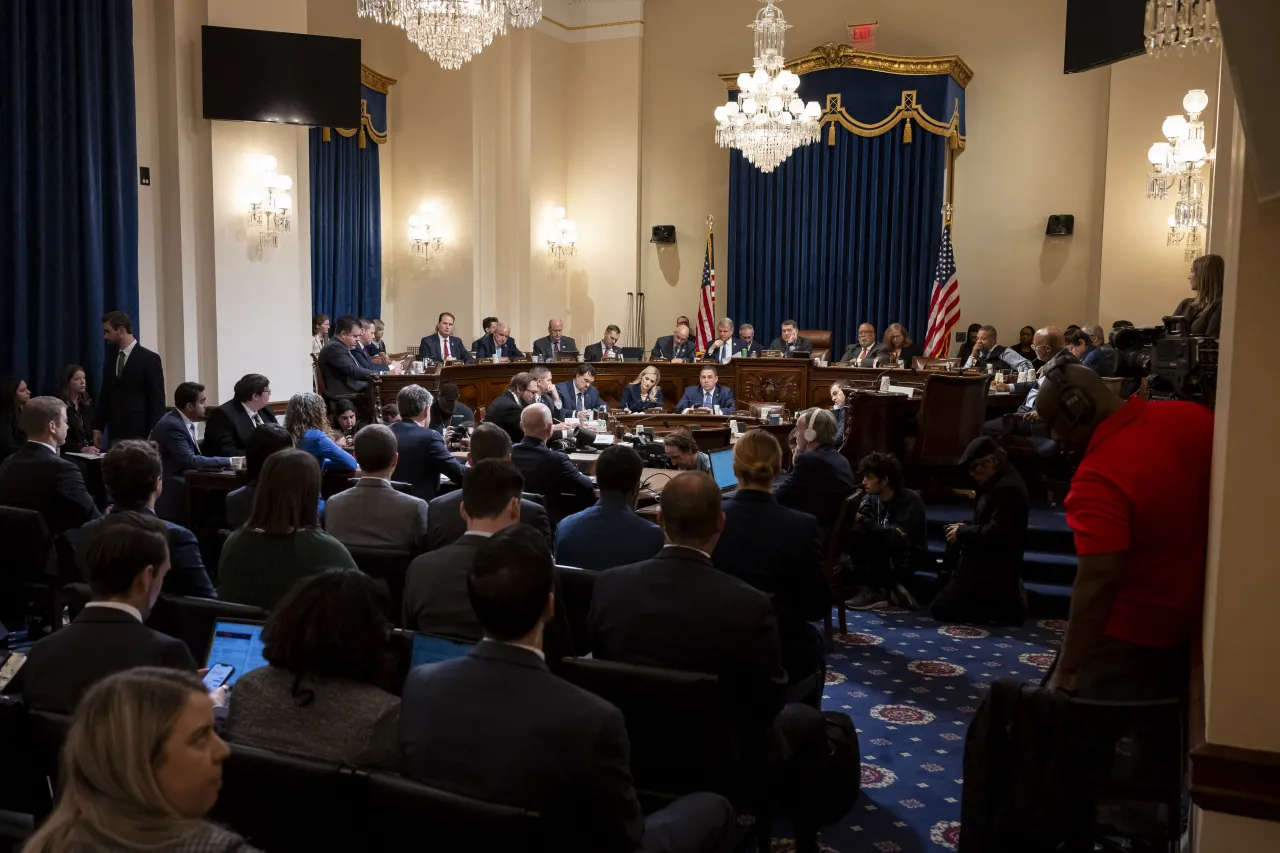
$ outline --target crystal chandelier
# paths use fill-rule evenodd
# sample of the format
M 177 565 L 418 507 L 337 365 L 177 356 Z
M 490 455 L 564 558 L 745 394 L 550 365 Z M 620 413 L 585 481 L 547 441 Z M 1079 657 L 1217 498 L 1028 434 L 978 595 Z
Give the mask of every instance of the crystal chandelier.
M 764 0 L 765 6 L 760 9 L 751 27 L 755 34 L 754 74 L 739 74 L 737 99 L 715 109 L 717 123 L 716 140 L 721 147 L 739 149 L 747 160 L 765 173 L 771 172 L 798 147 L 819 139 L 821 108 L 817 102 L 804 103 L 798 96 L 799 76 L 784 68 L 784 33 L 789 26 L 775 3 L 781 0 Z
M 505 34 L 508 25 L 518 28 L 532 28 L 542 17 L 542 0 L 357 0 L 357 15 L 403 28 L 410 40 L 447 70 L 456 70 L 492 43 L 495 37 Z
M 1144 35 L 1147 54 L 1154 56 L 1164 55 L 1175 50 L 1197 49 L 1215 44 L 1219 38 L 1219 25 L 1213 0 L 1147 0 L 1144 18 Z
M 1152 169 L 1146 180 L 1146 194 L 1149 199 L 1164 200 L 1176 183 L 1178 199 L 1168 222 L 1167 246 L 1183 245 L 1185 260 L 1192 260 L 1201 253 L 1203 243 L 1200 231 L 1204 224 L 1204 185 L 1201 169 L 1215 160 L 1214 152 L 1207 151 L 1204 140 L 1204 124 L 1199 117 L 1210 101 L 1204 90 L 1190 90 L 1183 100 L 1183 107 L 1189 115 L 1169 115 L 1161 125 L 1165 141 L 1153 144 L 1147 153 Z

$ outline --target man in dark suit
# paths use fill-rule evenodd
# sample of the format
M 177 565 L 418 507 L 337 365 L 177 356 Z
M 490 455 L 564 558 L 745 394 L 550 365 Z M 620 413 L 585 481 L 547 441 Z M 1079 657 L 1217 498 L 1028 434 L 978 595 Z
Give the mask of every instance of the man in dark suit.
M 429 502 L 428 510 L 428 546 L 432 549 L 440 549 L 458 540 L 466 531 L 466 523 L 461 511 L 463 492 L 459 489 L 440 496 Z M 512 444 L 508 435 L 501 429 L 493 424 L 483 423 L 478 425 L 472 433 L 468 461 L 471 466 L 488 459 L 510 462 Z M 543 535 L 550 547 L 552 540 L 551 526 L 545 508 L 536 502 L 522 498 L 520 502 L 520 523 L 533 528 Z
M 714 410 L 718 406 L 721 414 L 730 414 L 736 411 L 736 403 L 731 388 L 718 385 L 718 371 L 714 366 L 706 365 L 699 372 L 699 385 L 686 388 L 682 397 L 676 406 L 676 413 L 683 413 L 692 408 L 706 408 Z
M 494 330 L 499 323 L 499 318 L 491 316 L 483 318 L 482 325 L 483 333 L 481 337 L 475 340 L 472 344 L 471 348 L 472 352 L 478 352 L 483 341 L 490 338 Z
M 353 353 L 358 341 L 357 320 L 350 316 L 343 316 L 337 320 L 334 333 L 330 341 L 320 352 L 318 363 L 327 393 L 333 396 L 352 395 L 363 391 L 370 380 L 378 376 L 378 372 L 361 366 Z
M 155 445 L 147 441 L 127 440 L 114 444 L 100 462 L 102 478 L 111 500 L 108 516 L 125 511 L 155 517 L 154 507 L 163 487 L 161 455 Z M 173 595 L 217 598 L 217 593 L 206 571 L 197 539 L 189 529 L 164 520 L 167 536 L 170 567 L 163 580 L 163 592 Z M 76 534 L 73 541 L 78 563 L 84 575 L 87 571 L 87 554 L 93 537 L 106 520 L 89 521 Z
M 501 362 L 525 358 L 510 335 L 510 330 L 507 324 L 500 322 L 494 327 L 493 333 L 476 342 L 476 357 L 477 361 L 491 360 L 496 354 Z
M 858 329 L 858 343 L 850 344 L 845 350 L 840 361 L 860 365 L 872 366 L 877 358 L 887 357 L 888 351 L 884 344 L 877 340 L 875 326 L 869 323 L 862 323 Z
M 513 376 L 509 382 L 505 391 L 486 408 L 485 421 L 497 425 L 507 432 L 513 443 L 521 441 L 524 435 L 521 429 L 521 414 L 525 407 L 532 403 L 537 394 L 537 380 L 531 373 L 521 372 Z
M 489 801 L 534 810 L 555 821 L 553 834 L 566 839 L 565 847 L 603 851 L 661 850 L 676 853 L 721 849 L 733 822 L 732 807 L 721 797 L 703 792 L 685 797 L 644 818 L 630 775 L 628 738 L 622 714 L 607 702 L 554 676 L 546 667 L 552 651 L 543 652 L 544 631 L 557 607 L 551 556 L 540 536 L 518 525 L 481 542 L 465 581 L 469 604 L 483 626 L 485 639 L 465 657 L 412 670 L 405 681 L 400 719 L 401 744 L 412 776 L 426 784 Z
M 430 393 L 419 385 L 414 384 L 406 386 L 398 392 L 396 404 L 403 420 L 392 424 L 390 428 L 397 441 L 399 457 L 392 479 L 410 484 L 412 495 L 430 502 L 438 492 L 441 475 L 445 475 L 454 483 L 461 484 L 465 471 L 448 450 L 440 433 L 426 426 L 430 416 L 432 399 Z
M 533 345 L 533 353 L 545 361 L 555 361 L 560 352 L 577 352 L 577 345 L 573 339 L 563 335 L 563 320 L 559 318 L 552 318 L 548 324 L 548 335 L 535 341 Z
M 594 388 L 596 373 L 595 366 L 584 361 L 577 366 L 574 378 L 556 386 L 556 391 L 561 403 L 563 417 L 581 418 L 584 412 L 594 412 L 602 403 L 598 390 Z
M 1099 375 L 1105 377 L 1115 377 L 1118 368 L 1119 354 L 1109 342 L 1101 326 L 1097 325 L 1084 326 L 1084 330 L 1088 335 L 1091 343 L 1099 351 L 1100 364 Z
M 678 324 L 675 329 L 673 335 L 659 337 L 656 341 L 651 353 L 651 358 L 655 360 L 660 359 L 678 363 L 695 361 L 696 356 L 696 344 L 690 337 L 690 327 L 686 324 Z
M 259 374 L 247 374 L 235 383 L 232 399 L 208 411 L 203 449 L 206 455 L 230 457 L 244 455 L 249 435 L 258 425 L 278 423 L 269 405 L 271 393 L 269 378 Z
M 723 318 L 718 322 L 716 336 L 707 346 L 705 358 L 713 360 L 719 364 L 727 364 L 742 351 L 737 345 L 741 342 L 734 335 L 733 321 L 729 318 Z
M 1106 372 L 1107 361 L 1101 349 L 1094 346 L 1088 333 L 1082 329 L 1074 329 L 1066 332 L 1064 336 L 1066 347 L 1079 362 L 1101 376 L 1108 376 L 1112 374 Z
M 83 693 L 108 675 L 138 666 L 158 666 L 193 671 L 197 668 L 184 642 L 155 631 L 143 624 L 161 591 L 169 565 L 166 528 L 158 519 L 133 512 L 118 512 L 103 521 L 90 542 L 85 559 L 93 598 L 70 625 L 37 642 L 32 648 L 23 671 L 24 699 L 29 708 L 67 714 L 72 712 Z
M 550 410 L 542 404 L 534 403 L 527 407 L 520 416 L 525 438 L 512 448 L 512 462 L 523 476 L 527 491 L 544 496 L 553 526 L 561 519 L 593 503 L 595 499 L 595 490 L 591 481 L 576 468 L 568 456 L 548 448 L 545 444 L 552 434 L 552 419 Z
M 436 327 L 436 334 L 422 337 L 419 347 L 419 358 L 429 359 L 437 364 L 451 358 L 469 364 L 474 362 L 462 339 L 452 335 L 455 318 L 451 313 L 443 312 L 439 315 Z
M 131 330 L 131 318 L 123 312 L 113 311 L 103 315 L 102 322 L 105 341 L 115 347 L 115 355 L 106 359 L 94 426 L 94 445 L 102 447 L 102 432 L 106 433 L 108 441 L 146 438 L 165 410 L 165 390 L 162 365 L 159 355 L 139 345 Z
M 994 326 L 986 325 L 979 328 L 976 346 L 963 367 L 985 372 L 989 364 L 996 371 L 1017 371 L 1030 366 L 1030 362 L 1014 350 L 998 343 L 998 333 Z
M 360 366 L 381 373 L 394 372 L 391 365 L 376 364 L 371 360 L 374 354 L 373 350 L 374 322 L 365 318 L 357 318 L 357 345 L 352 352 Z
M 754 339 L 754 329 L 753 325 L 746 323 L 742 323 L 739 328 L 737 337 L 735 338 L 734 347 L 735 354 L 746 350 L 749 356 L 755 356 L 764 351 L 763 345 Z
M 163 487 L 156 511 L 161 518 L 172 521 L 185 521 L 187 516 L 185 472 L 191 470 L 212 470 L 230 467 L 230 458 L 223 456 L 200 456 L 194 421 L 205 417 L 206 399 L 203 385 L 192 382 L 183 382 L 176 388 L 174 396 L 175 408 L 164 415 L 153 430 L 150 439 L 158 446 L 163 466 Z
M 467 406 L 459 401 L 459 388 L 453 383 L 446 382 L 440 385 L 430 410 L 429 427 L 444 435 L 446 428 L 457 427 L 475 421 L 474 412 Z
M 798 335 L 798 326 L 795 320 L 787 319 L 781 325 L 781 332 L 780 337 L 774 339 L 769 348 L 783 353 L 784 357 L 788 357 L 794 352 L 812 353 L 812 344 L 810 340 Z
M 842 502 L 855 491 L 856 487 L 850 463 L 836 447 L 837 419 L 830 410 L 814 408 L 802 413 L 797 419 L 797 442 L 792 469 L 778 478 L 772 492 L 780 505 L 812 515 L 817 519 L 823 541 L 834 524 Z
M 600 455 L 596 468 L 596 477 L 601 496 L 594 506 L 567 517 L 557 525 L 555 550 L 558 564 L 599 571 L 652 558 L 662 549 L 664 540 L 661 530 L 651 522 L 637 515 L 635 511 L 644 464 L 636 451 L 625 444 L 613 444 Z
M 583 354 L 583 360 L 589 362 L 597 362 L 618 357 L 617 343 L 622 333 L 618 326 L 611 324 L 606 327 L 601 341 L 587 346 Z
M 72 462 L 59 456 L 58 449 L 65 441 L 68 429 L 65 403 L 54 397 L 34 397 L 26 403 L 21 414 L 21 425 L 28 441 L 0 465 L 0 505 L 39 511 L 50 533 L 54 534 L 77 528 L 100 515 L 86 487 L 79 467 Z

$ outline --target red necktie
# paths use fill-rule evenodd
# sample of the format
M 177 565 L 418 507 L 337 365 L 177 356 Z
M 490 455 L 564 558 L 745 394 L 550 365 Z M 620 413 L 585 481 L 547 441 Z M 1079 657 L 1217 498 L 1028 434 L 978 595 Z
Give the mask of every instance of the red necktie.
M 449 339 L 447 338 L 442 338 L 443 344 L 443 356 L 446 360 L 450 358 Z
M 859 360 L 865 360 L 868 352 L 868 348 L 864 347 L 859 357 Z

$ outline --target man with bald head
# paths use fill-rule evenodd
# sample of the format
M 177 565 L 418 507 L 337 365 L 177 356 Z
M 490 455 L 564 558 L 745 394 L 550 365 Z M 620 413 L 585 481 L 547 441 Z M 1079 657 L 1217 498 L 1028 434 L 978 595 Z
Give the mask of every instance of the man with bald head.
M 577 470 L 568 456 L 548 448 L 546 443 L 553 431 L 552 414 L 549 408 L 541 403 L 531 403 L 521 411 L 520 422 L 524 437 L 511 451 L 512 462 L 524 477 L 525 490 L 543 496 L 553 525 L 569 515 L 586 508 L 595 502 L 595 489 L 590 479 Z
M 1056 445 L 1050 440 L 1048 429 L 1040 422 L 1035 410 L 1035 404 L 1043 379 L 1043 367 L 1034 381 L 1011 384 L 993 383 L 992 391 L 1025 394 L 1026 398 L 1013 417 L 992 419 L 983 426 L 986 435 L 997 436 L 1012 434 L 1028 437 L 1041 455 L 1052 455 L 1056 450 Z M 1075 359 L 1065 345 L 1064 334 L 1060 327 L 1050 326 L 1036 331 L 1033 340 L 1033 348 L 1037 358 L 1047 363 L 1057 357 Z
M 840 361 L 855 364 L 859 366 L 871 366 L 876 358 L 886 356 L 888 352 L 884 344 L 877 339 L 875 326 L 869 323 L 862 323 L 858 329 L 858 343 L 848 345 Z
M 1035 410 L 1062 449 L 1083 454 L 1065 502 L 1067 521 L 1074 533 L 1078 562 L 1066 637 L 1046 684 L 1076 692 L 1082 698 L 1105 700 L 1144 700 L 1182 696 L 1189 681 L 1189 648 L 1202 612 L 1208 522 L 1214 413 L 1199 404 L 1180 401 L 1147 401 L 1137 396 L 1125 401 L 1112 392 L 1095 372 L 1079 364 L 1056 359 L 1047 366 Z
M 492 333 L 476 342 L 476 360 L 492 359 L 497 354 L 499 362 L 506 362 L 516 359 L 524 359 L 524 355 L 519 349 L 510 334 L 510 328 L 506 323 L 499 321 L 494 327 Z
M 1100 376 L 1108 377 L 1115 376 L 1118 366 L 1119 357 L 1118 353 L 1110 343 L 1102 327 L 1096 324 L 1083 327 L 1083 331 L 1088 335 L 1092 344 L 1098 350 L 1101 360 L 1102 367 L 1099 372 Z
M 577 352 L 576 342 L 571 338 L 563 335 L 564 323 L 561 318 L 553 318 L 548 321 L 548 335 L 535 341 L 533 347 L 534 353 L 544 361 L 555 361 L 561 352 Z
M 664 359 L 673 363 L 692 362 L 696 356 L 696 343 L 690 339 L 691 330 L 687 322 L 677 324 L 673 335 L 659 337 L 656 342 L 651 353 L 651 359 Z

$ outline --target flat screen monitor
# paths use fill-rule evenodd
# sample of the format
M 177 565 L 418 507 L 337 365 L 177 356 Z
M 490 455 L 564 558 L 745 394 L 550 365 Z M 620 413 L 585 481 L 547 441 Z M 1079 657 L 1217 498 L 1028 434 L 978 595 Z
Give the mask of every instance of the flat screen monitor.
M 231 620 L 219 620 L 215 623 L 209 650 L 204 665 L 207 669 L 219 664 L 231 665 L 235 669 L 226 684 L 232 685 L 246 672 L 268 665 L 263 656 L 262 623 Z
M 722 491 L 737 487 L 736 476 L 733 469 L 733 448 L 722 448 L 709 452 L 713 477 Z
M 473 641 L 422 633 L 415 633 L 412 646 L 411 667 L 416 667 L 426 664 L 438 663 L 466 655 L 475 644 Z
M 1087 70 L 1145 53 L 1144 23 L 1146 0 L 1068 0 L 1064 57 L 1064 73 L 1068 74 Z
M 360 66 L 360 41 L 355 39 L 222 27 L 202 26 L 202 66 L 203 116 L 207 119 L 267 122 L 348 128 L 358 127 L 361 119 Z

